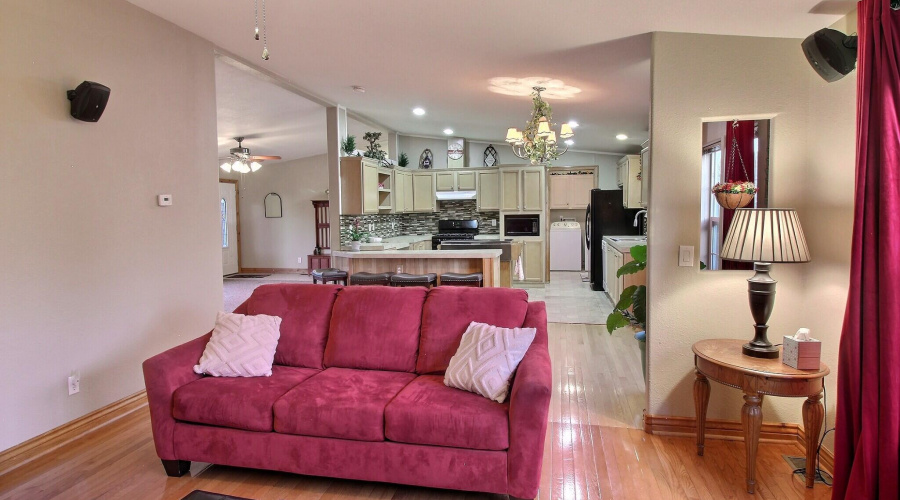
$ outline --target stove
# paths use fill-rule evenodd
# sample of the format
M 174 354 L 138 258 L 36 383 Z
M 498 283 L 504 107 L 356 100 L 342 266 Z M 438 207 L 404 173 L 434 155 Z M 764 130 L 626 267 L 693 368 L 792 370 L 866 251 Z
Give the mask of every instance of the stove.
M 441 242 L 452 240 L 474 240 L 475 235 L 479 233 L 477 220 L 438 220 L 438 233 L 432 237 L 432 249 L 437 250 Z

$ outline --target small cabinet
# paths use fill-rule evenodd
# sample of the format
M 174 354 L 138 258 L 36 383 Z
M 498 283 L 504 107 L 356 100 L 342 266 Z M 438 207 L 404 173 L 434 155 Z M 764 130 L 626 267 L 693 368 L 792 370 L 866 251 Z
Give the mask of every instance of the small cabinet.
M 480 211 L 495 211 L 500 209 L 500 192 L 499 171 L 479 171 L 475 173 L 477 180 L 477 194 L 476 192 L 477 208 Z
M 380 166 L 378 162 L 362 157 L 346 157 L 341 159 L 341 215 L 350 215 L 388 213 L 394 210 L 393 189 L 393 169 Z
M 618 182 L 623 191 L 623 204 L 625 208 L 637 209 L 642 208 L 641 201 L 642 192 L 641 171 L 641 156 L 637 155 L 628 155 L 621 158 L 618 163 Z
M 504 211 L 518 211 L 521 209 L 520 198 L 520 170 L 506 170 L 500 172 L 500 192 L 501 204 L 500 209 Z
M 640 156 L 640 176 L 641 188 L 640 205 L 644 208 L 648 208 L 649 194 L 649 171 L 651 166 L 650 149 L 650 140 L 647 140 L 642 144 L 642 148 Z
M 475 172 L 456 172 L 456 185 L 458 191 L 472 191 L 476 190 L 476 177 Z
M 438 192 L 456 191 L 456 176 L 455 172 L 435 172 L 434 176 L 435 178 L 435 190 Z
M 417 212 L 432 212 L 436 210 L 435 191 L 435 175 L 430 172 L 414 172 L 412 176 L 413 207 L 412 211 Z
M 395 170 L 394 175 L 394 212 L 399 213 L 412 212 L 414 207 L 413 200 L 413 182 L 412 173 L 407 171 Z
M 541 211 L 544 207 L 544 167 L 527 167 L 526 168 L 502 169 L 500 173 L 501 211 Z
M 590 192 L 595 186 L 595 173 L 593 169 L 587 170 L 566 170 L 550 171 L 549 176 L 549 209 L 586 209 L 590 201 Z
M 523 262 L 525 282 L 544 282 L 544 268 L 545 262 L 544 249 L 545 245 L 543 240 L 537 240 L 533 241 L 524 241 L 523 248 Z

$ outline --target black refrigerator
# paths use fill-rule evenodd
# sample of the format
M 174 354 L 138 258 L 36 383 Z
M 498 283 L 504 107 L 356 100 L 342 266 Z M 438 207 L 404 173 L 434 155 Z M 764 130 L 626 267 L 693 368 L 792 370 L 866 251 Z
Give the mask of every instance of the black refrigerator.
M 590 203 L 587 208 L 585 234 L 589 255 L 585 257 L 590 259 L 590 280 L 592 289 L 598 291 L 603 290 L 603 278 L 604 274 L 601 241 L 604 236 L 627 235 L 635 235 L 640 234 L 640 227 L 635 227 L 634 222 L 638 209 L 626 209 L 623 205 L 623 190 L 611 190 L 591 189 Z

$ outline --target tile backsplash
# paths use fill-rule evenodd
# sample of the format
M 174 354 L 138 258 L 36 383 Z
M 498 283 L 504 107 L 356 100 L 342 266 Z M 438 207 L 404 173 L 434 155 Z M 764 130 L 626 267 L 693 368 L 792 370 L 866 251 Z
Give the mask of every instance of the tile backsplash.
M 438 212 L 420 213 L 390 214 L 340 215 L 341 227 L 341 242 L 346 245 L 349 240 L 349 227 L 355 219 L 359 219 L 364 231 L 368 232 L 370 236 L 389 237 L 416 234 L 431 234 L 437 232 L 437 221 L 444 219 L 478 219 L 480 234 L 499 234 L 499 212 L 495 211 L 479 212 L 475 200 L 445 200 L 438 202 Z M 496 226 L 492 226 L 492 220 L 496 220 Z M 369 231 L 370 223 L 374 229 Z

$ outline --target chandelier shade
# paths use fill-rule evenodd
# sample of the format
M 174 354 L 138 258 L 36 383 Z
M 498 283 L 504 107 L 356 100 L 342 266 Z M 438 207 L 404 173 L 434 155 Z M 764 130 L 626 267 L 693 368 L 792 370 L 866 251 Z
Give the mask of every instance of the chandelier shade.
M 524 131 L 514 127 L 508 128 L 505 141 L 511 145 L 513 152 L 517 157 L 528 160 L 533 164 L 548 164 L 567 152 L 568 146 L 572 141 L 566 140 L 564 149 L 559 149 L 557 137 L 568 140 L 575 135 L 569 123 L 561 125 L 558 135 L 552 128 L 552 111 L 550 105 L 542 98 L 541 93 L 545 88 L 536 86 L 533 90 L 532 96 L 533 106 L 531 118 L 526 124 Z

